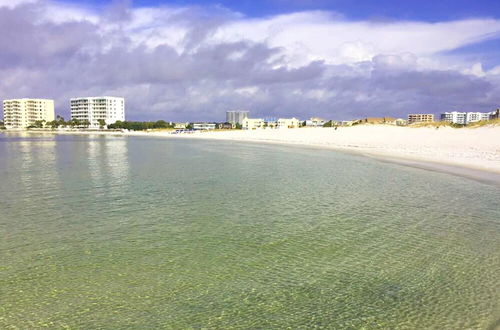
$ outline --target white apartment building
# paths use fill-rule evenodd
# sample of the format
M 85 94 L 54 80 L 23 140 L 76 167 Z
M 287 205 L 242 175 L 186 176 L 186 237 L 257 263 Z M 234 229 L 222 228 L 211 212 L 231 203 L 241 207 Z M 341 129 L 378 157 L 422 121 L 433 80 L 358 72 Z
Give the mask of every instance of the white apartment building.
M 71 112 L 71 118 L 83 121 L 88 120 L 91 128 L 97 128 L 100 126 L 99 121 L 101 119 L 105 121 L 106 125 L 110 125 L 118 121 L 125 121 L 125 102 L 124 98 L 103 96 L 104 97 L 89 97 L 73 98 L 70 100 Z
M 233 125 L 238 124 L 242 124 L 244 119 L 248 117 L 249 115 L 249 111 L 227 111 L 226 114 L 226 122 L 233 124 Z
M 262 119 L 258 118 L 244 118 L 242 122 L 242 129 L 251 130 L 259 129 L 264 127 L 264 122 Z
M 4 120 L 4 124 L 7 129 L 19 129 L 26 128 L 32 125 L 37 121 L 43 121 L 47 122 L 55 120 L 54 101 L 49 99 L 34 99 L 24 98 L 22 99 L 12 99 L 3 101 Z
M 300 126 L 300 122 L 297 118 L 293 117 L 295 118 L 279 118 L 277 122 L 277 128 L 281 129 L 284 128 L 299 128 Z
M 441 115 L 441 120 L 452 123 L 462 125 L 468 125 L 466 124 L 482 121 L 493 119 L 495 115 L 495 112 L 489 112 L 485 113 L 477 112 L 460 112 L 455 111 L 451 112 L 446 112 Z

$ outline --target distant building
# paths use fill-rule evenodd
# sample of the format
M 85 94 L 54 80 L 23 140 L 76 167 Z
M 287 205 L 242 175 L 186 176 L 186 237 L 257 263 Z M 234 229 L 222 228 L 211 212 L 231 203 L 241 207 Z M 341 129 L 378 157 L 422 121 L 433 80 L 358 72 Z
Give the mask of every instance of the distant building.
M 216 124 L 215 123 L 211 123 L 203 122 L 201 123 L 193 123 L 193 129 L 196 130 L 213 130 L 216 128 Z
M 496 115 L 496 111 L 484 113 L 478 112 L 460 112 L 454 111 L 452 112 L 446 112 L 441 114 L 441 121 L 444 121 L 460 125 L 467 125 L 467 124 L 481 121 L 485 121 L 489 120 L 494 119 Z
M 408 124 L 407 120 L 401 118 L 397 118 L 399 119 L 396 119 L 394 123 L 396 124 L 394 125 L 401 126 L 406 126 Z
M 227 111 L 226 114 L 226 122 L 233 124 L 238 124 L 242 125 L 244 118 L 247 118 L 249 115 L 249 111 Z
M 358 122 L 362 123 L 379 124 L 389 124 L 394 122 L 395 120 L 395 118 L 389 117 L 368 117 L 363 119 L 362 119 Z
M 308 120 L 306 120 L 305 125 L 305 126 L 310 127 L 323 127 L 323 126 L 326 122 L 324 119 L 315 117 L 313 117 Z
M 7 129 L 18 128 L 26 128 L 32 125 L 37 121 L 45 121 L 47 122 L 55 120 L 54 102 L 53 100 L 45 99 L 32 99 L 24 98 L 22 99 L 12 99 L 3 101 L 4 121 L 4 125 Z
M 351 120 L 349 121 L 339 121 L 338 124 L 340 126 L 352 126 L 357 123 L 359 122 L 355 120 Z
M 242 122 L 242 129 L 248 130 L 252 130 L 259 129 L 264 127 L 264 122 L 262 119 L 258 118 L 244 118 Z
M 430 122 L 434 122 L 434 115 L 432 114 L 409 114 L 407 123 L 410 124 L 414 123 L 418 123 L 425 122 L 423 123 Z
M 467 116 L 466 112 L 460 112 L 455 111 L 451 112 L 446 112 L 441 114 L 441 121 L 449 122 L 454 124 L 465 125 Z
M 106 125 L 114 124 L 117 121 L 125 121 L 125 102 L 124 98 L 103 96 L 104 97 L 91 97 L 71 98 L 70 102 L 71 110 L 71 118 L 77 120 L 90 122 L 90 128 L 96 128 L 100 127 L 99 120 L 104 120 Z
M 293 117 L 295 118 L 279 118 L 277 122 L 277 128 L 281 129 L 284 128 L 299 128 L 300 124 L 300 122 L 297 118 Z
M 220 129 L 231 129 L 235 128 L 235 125 L 234 125 L 230 123 L 226 122 L 227 123 L 221 123 L 217 124 L 217 128 Z
M 188 123 L 174 123 L 174 129 L 186 129 L 186 127 L 190 124 Z

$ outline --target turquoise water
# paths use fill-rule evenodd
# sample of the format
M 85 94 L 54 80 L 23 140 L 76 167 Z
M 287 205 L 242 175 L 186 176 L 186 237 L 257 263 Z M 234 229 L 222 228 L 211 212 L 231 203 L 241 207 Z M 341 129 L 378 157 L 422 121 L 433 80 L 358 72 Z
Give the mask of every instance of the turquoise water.
M 124 137 L 25 135 L 0 134 L 0 328 L 19 329 L 46 327 L 86 329 L 107 328 L 241 328 L 424 329 L 494 329 L 500 325 L 500 187 L 456 176 L 379 162 L 372 159 L 325 150 L 226 142 Z

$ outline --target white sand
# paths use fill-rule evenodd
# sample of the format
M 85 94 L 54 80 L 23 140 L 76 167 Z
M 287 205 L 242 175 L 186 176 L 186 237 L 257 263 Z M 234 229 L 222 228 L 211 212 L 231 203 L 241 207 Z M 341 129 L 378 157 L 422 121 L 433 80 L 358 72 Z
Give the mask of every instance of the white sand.
M 351 127 L 340 127 L 336 130 L 328 128 L 271 129 L 247 131 L 243 130 L 199 132 L 191 134 L 171 134 L 167 132 L 133 132 L 123 133 L 101 132 L 65 132 L 71 134 L 113 134 L 139 136 L 224 140 L 288 144 L 318 147 L 354 152 L 390 160 L 397 160 L 423 162 L 453 166 L 490 172 L 499 177 L 500 171 L 500 126 L 492 127 L 466 128 L 455 129 L 450 127 L 426 128 L 401 127 L 385 125 L 359 125 Z
M 500 173 L 500 127 L 488 127 L 455 129 L 450 127 L 432 128 L 422 128 L 402 127 L 383 125 L 361 125 L 350 127 L 341 127 L 336 130 L 332 128 L 308 128 L 271 130 L 271 129 L 247 131 L 242 130 L 202 132 L 191 134 L 180 134 L 172 135 L 165 133 L 142 133 L 152 136 L 173 136 L 181 138 L 194 138 L 289 144 L 330 148 L 386 158 L 392 158 L 435 163 L 463 167 L 491 172 Z

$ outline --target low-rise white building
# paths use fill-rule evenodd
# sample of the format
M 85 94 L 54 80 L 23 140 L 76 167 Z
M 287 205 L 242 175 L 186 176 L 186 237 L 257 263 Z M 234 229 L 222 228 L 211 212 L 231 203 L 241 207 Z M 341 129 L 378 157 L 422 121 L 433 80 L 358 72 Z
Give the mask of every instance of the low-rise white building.
M 441 114 L 441 121 L 449 122 L 454 124 L 465 125 L 466 123 L 467 114 L 464 112 L 460 112 L 454 111 L 452 112 L 446 112 Z
M 444 121 L 460 125 L 468 125 L 466 124 L 482 121 L 486 121 L 495 118 L 495 112 L 489 112 L 485 113 L 477 112 L 460 112 L 454 111 L 452 112 L 446 112 L 441 114 L 441 121 Z
M 326 122 L 324 119 L 315 117 L 313 117 L 308 120 L 306 120 L 305 125 L 308 127 L 323 127 L 323 126 Z
M 97 128 L 101 126 L 98 120 L 104 120 L 106 125 L 114 124 L 117 121 L 125 121 L 125 98 L 104 96 L 102 97 L 87 97 L 73 98 L 70 100 L 71 112 L 71 118 L 77 120 L 90 122 L 90 128 Z
M 264 127 L 264 122 L 262 119 L 258 118 L 244 118 L 242 122 L 242 129 L 248 130 L 252 130 L 259 129 Z
M 281 129 L 284 128 L 299 128 L 300 126 L 300 122 L 297 118 L 293 117 L 295 118 L 279 118 L 277 122 L 277 128 Z
M 193 129 L 196 130 L 213 130 L 216 128 L 216 124 L 215 123 L 211 123 L 203 122 L 201 123 L 193 123 Z
M 22 99 L 12 99 L 3 101 L 4 125 L 7 129 L 19 129 L 26 128 L 32 125 L 37 121 L 43 121 L 47 122 L 55 120 L 54 101 L 49 99 L 34 99 L 24 98 Z

